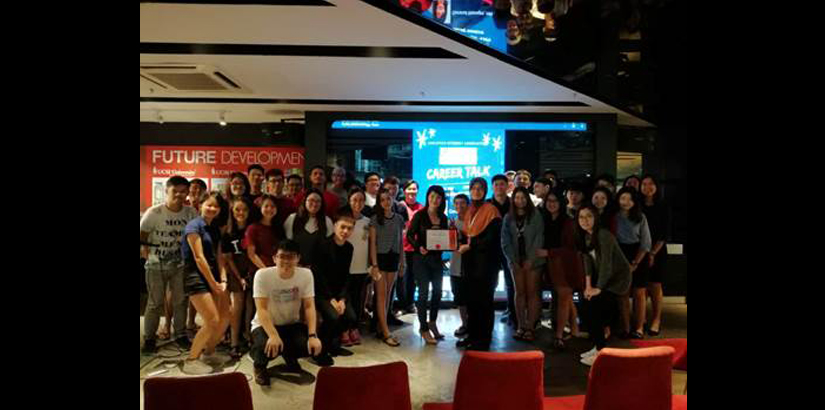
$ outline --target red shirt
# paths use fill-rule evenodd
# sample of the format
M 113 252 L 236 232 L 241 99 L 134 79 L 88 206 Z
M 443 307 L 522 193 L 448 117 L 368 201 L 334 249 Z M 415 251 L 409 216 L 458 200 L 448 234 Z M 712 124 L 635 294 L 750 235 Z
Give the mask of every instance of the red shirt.
M 407 241 L 406 234 L 406 230 L 409 229 L 412 220 L 416 213 L 420 210 L 424 208 L 424 205 L 416 202 L 416 203 L 412 205 L 407 205 L 406 201 L 402 201 L 402 206 L 406 207 L 408 211 L 409 218 L 406 223 L 405 230 L 403 237 L 403 246 L 404 252 L 414 252 L 415 248 Z
M 280 238 L 276 237 L 271 226 L 266 226 L 259 222 L 252 225 L 247 228 L 245 236 L 245 247 L 251 245 L 255 247 L 255 253 L 267 267 L 275 266 L 273 258 L 276 252 L 277 245 Z

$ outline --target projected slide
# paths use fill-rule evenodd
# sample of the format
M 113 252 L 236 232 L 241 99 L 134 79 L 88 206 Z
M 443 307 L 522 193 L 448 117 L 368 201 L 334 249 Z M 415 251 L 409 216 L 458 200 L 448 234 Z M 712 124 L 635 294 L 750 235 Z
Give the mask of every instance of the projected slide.
M 432 185 L 441 185 L 446 190 L 448 216 L 453 219 L 457 216 L 452 203 L 452 198 L 460 192 L 469 196 L 469 183 L 473 178 L 481 177 L 489 181 L 495 175 L 504 172 L 505 152 L 505 128 L 495 128 L 496 124 L 491 123 L 488 128 L 467 128 L 439 127 L 437 123 L 429 123 L 413 128 L 413 178 L 420 183 L 420 202 L 424 203 L 427 190 Z

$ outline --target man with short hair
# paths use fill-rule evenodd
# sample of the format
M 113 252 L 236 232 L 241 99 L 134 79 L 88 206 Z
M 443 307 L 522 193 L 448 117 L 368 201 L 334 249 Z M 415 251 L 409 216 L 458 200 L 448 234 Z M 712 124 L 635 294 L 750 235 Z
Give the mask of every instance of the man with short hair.
M 283 190 L 285 182 L 284 174 L 282 170 L 277 168 L 269 169 L 265 174 L 265 178 L 267 191 L 268 194 L 279 198 L 283 196 Z
M 183 205 L 189 193 L 190 182 L 180 176 L 172 176 L 166 183 L 166 199 L 164 203 L 150 207 L 144 214 L 140 222 L 140 240 L 143 255 L 147 260 L 145 265 L 148 300 L 144 317 L 144 341 L 143 353 L 154 353 L 157 347 L 155 337 L 163 310 L 167 285 L 172 293 L 174 336 L 176 343 L 187 350 L 191 345 L 186 335 L 187 308 L 188 302 L 184 292 L 183 261 L 181 255 L 181 238 L 188 222 L 197 217 L 196 209 Z
M 378 192 L 381 186 L 381 180 L 380 175 L 374 172 L 370 172 L 365 175 L 365 186 L 366 206 L 373 208 L 376 203 Z
M 504 256 L 503 251 L 499 245 L 501 266 L 504 276 L 508 302 L 507 309 L 502 316 L 501 321 L 502 322 L 512 326 L 517 325 L 514 300 L 515 296 L 515 287 L 509 267 Z M 499 174 L 492 177 L 493 193 L 493 197 L 489 200 L 498 210 L 502 218 L 509 212 L 511 205 L 510 203 L 511 199 L 508 194 L 509 179 L 504 175 Z
M 332 182 L 332 186 L 327 190 L 338 197 L 339 203 L 341 207 L 348 205 L 348 192 L 344 186 L 347 176 L 346 170 L 343 167 L 337 166 L 333 169 L 331 176 Z
M 315 306 L 323 322 L 320 331 L 321 339 L 333 356 L 342 355 L 348 356 L 352 353 L 341 348 L 343 333 L 356 323 L 357 319 L 352 302 L 348 300 L 347 292 L 350 285 L 350 267 L 355 247 L 348 240 L 355 226 L 355 219 L 350 215 L 343 215 L 334 223 L 334 234 L 330 237 L 322 239 L 320 243 L 315 250 L 312 267 L 315 290 Z
M 249 196 L 253 201 L 258 198 L 263 194 L 264 168 L 258 164 L 254 164 L 248 167 L 247 175 L 250 183 L 250 189 Z
M 505 172 L 504 176 L 506 177 L 508 181 L 507 194 L 508 197 L 511 196 L 516 186 L 515 181 L 516 173 L 517 175 L 516 171 L 508 170 L 510 171 Z
M 257 311 L 252 322 L 252 336 L 253 342 L 250 356 L 253 360 L 256 383 L 263 386 L 270 386 L 270 379 L 267 369 L 269 361 L 283 354 L 289 372 L 300 372 L 301 368 L 297 358 L 311 356 L 319 366 L 330 366 L 335 363 L 316 333 L 316 322 L 315 296 L 312 272 L 308 268 L 297 267 L 300 251 L 297 241 L 285 240 L 279 244 L 277 253 L 274 257 L 276 266 L 258 270 L 255 275 L 253 291 Z M 303 310 L 305 322 L 300 321 Z
M 329 217 L 333 220 L 337 219 L 337 214 L 340 207 L 338 197 L 334 194 L 326 190 L 326 172 L 323 166 L 315 166 L 310 170 L 309 184 L 309 188 L 314 188 L 322 192 L 323 196 L 325 215 Z M 296 206 L 300 207 L 301 202 L 303 201 L 306 190 L 296 196 Z
M 542 177 L 536 180 L 533 187 L 534 195 L 531 195 L 531 199 L 533 200 L 534 206 L 540 207 L 543 203 L 546 196 L 552 189 L 552 182 L 547 179 Z

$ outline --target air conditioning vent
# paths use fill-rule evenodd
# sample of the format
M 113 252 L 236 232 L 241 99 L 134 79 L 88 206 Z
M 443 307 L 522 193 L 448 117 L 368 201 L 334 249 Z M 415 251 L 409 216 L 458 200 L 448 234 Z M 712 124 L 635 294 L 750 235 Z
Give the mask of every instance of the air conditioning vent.
M 141 76 L 163 87 L 172 92 L 206 92 L 213 93 L 217 92 L 234 93 L 243 92 L 247 93 L 251 92 L 237 81 L 233 79 L 226 73 L 221 71 L 214 67 L 205 65 L 161 65 L 155 64 L 153 65 L 140 65 L 140 72 Z

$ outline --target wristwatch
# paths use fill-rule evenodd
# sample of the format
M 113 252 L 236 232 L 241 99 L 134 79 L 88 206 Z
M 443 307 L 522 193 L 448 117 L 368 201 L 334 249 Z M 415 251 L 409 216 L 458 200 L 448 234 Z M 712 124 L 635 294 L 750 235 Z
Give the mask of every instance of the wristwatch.
M 314 333 L 313 334 L 309 334 L 308 337 L 309 338 L 316 338 L 316 339 L 318 338 L 316 334 Z

